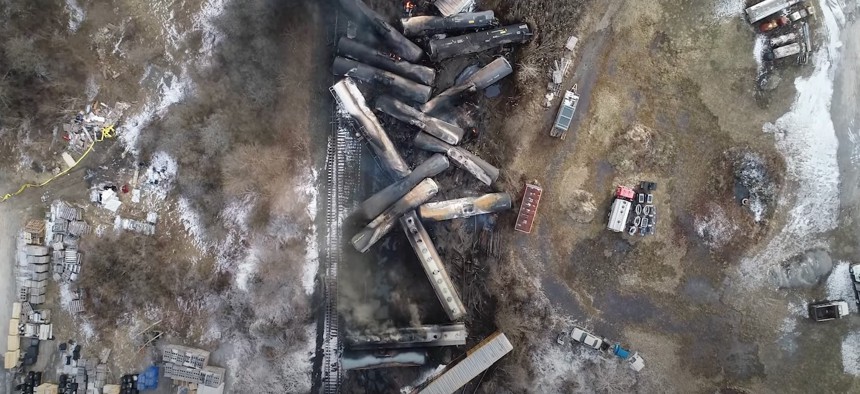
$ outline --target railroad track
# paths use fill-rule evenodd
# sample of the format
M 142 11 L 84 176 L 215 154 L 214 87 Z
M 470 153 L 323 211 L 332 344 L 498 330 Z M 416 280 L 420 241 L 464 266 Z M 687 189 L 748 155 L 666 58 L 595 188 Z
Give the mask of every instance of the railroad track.
M 340 116 L 336 103 L 333 109 L 332 134 L 329 138 L 326 165 L 328 190 L 326 212 L 326 247 L 324 289 L 325 298 L 322 377 L 322 391 L 326 394 L 338 394 L 343 375 L 340 366 L 340 358 L 342 350 L 342 339 L 339 333 L 339 319 L 337 309 L 338 287 L 338 267 L 343 258 L 343 220 L 356 206 L 355 195 L 360 175 L 361 153 L 361 144 L 351 131 L 350 119 Z

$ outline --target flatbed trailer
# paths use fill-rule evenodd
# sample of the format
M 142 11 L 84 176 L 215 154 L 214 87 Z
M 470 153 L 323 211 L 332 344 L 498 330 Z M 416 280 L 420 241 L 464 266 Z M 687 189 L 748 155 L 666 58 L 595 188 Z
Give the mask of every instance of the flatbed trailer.
M 553 137 L 559 138 L 563 140 L 572 123 L 574 115 L 576 111 L 580 97 L 576 93 L 576 86 L 574 89 L 566 92 L 564 96 L 550 134 Z
M 521 204 L 515 227 L 515 230 L 524 233 L 531 233 L 533 226 L 535 217 L 542 193 L 542 188 L 535 184 L 526 184 L 524 195 Z

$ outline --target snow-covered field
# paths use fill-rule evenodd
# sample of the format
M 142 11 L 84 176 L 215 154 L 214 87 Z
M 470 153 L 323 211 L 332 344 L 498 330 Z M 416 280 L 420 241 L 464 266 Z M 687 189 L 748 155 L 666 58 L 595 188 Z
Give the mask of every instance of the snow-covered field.
M 835 69 L 839 63 L 841 42 L 839 38 L 841 10 L 831 8 L 827 0 L 821 0 L 823 31 L 825 38 L 824 46 L 812 55 L 813 72 L 809 77 L 798 77 L 795 83 L 797 96 L 789 112 L 778 119 L 771 125 L 765 125 L 765 130 L 776 130 L 776 145 L 785 158 L 787 169 L 786 180 L 789 184 L 803 187 L 792 187 L 793 195 L 780 198 L 778 210 L 787 212 L 788 221 L 779 234 L 772 239 L 763 252 L 755 257 L 744 259 L 741 266 L 742 277 L 753 286 L 764 283 L 764 276 L 771 266 L 808 249 L 822 245 L 821 234 L 836 227 L 839 202 L 839 169 L 837 159 L 838 142 L 830 112 L 834 86 Z

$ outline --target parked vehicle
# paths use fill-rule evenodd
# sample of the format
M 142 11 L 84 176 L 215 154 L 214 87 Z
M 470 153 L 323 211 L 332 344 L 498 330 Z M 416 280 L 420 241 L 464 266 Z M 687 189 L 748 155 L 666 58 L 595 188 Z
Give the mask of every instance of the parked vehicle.
M 623 232 L 624 230 L 631 207 L 631 202 L 616 197 L 612 204 L 607 228 L 611 231 L 616 232 Z
M 853 264 L 849 269 L 850 274 L 853 285 L 854 292 L 855 296 L 855 300 L 860 306 L 860 264 Z
M 635 353 L 627 359 L 630 368 L 637 372 L 641 371 L 644 367 L 645 366 L 644 361 L 644 359 L 637 353 Z
M 848 303 L 843 300 L 827 300 L 809 304 L 809 316 L 814 320 L 820 322 L 839 319 L 849 314 L 849 310 Z
M 571 336 L 573 340 L 583 344 L 587 346 L 596 350 L 604 351 L 608 349 L 609 345 L 602 339 L 591 333 L 579 327 L 574 327 L 571 332 Z
M 633 189 L 625 186 L 617 186 L 616 190 L 615 197 L 618 198 L 624 199 L 632 202 L 636 194 Z
M 815 13 L 813 6 L 807 6 L 799 9 L 789 14 L 788 17 L 792 22 L 796 22 L 809 16 Z
M 564 139 L 568 130 L 570 127 L 579 102 L 580 97 L 576 93 L 576 86 L 574 89 L 566 92 L 564 96 L 552 130 L 549 134 L 553 137 Z
M 789 17 L 782 16 L 774 18 L 765 22 L 760 25 L 760 32 L 768 32 L 780 27 L 788 25 L 791 21 L 787 18 Z

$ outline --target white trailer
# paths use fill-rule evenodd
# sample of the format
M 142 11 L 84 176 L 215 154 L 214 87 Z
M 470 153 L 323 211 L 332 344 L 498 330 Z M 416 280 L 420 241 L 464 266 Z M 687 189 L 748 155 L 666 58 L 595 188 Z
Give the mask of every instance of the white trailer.
M 765 0 L 746 9 L 745 12 L 750 23 L 755 23 L 762 20 L 767 17 L 800 2 L 800 0 Z
M 616 232 L 623 232 L 624 230 L 631 207 L 631 202 L 620 198 L 616 198 L 612 205 L 607 228 L 611 231 Z

